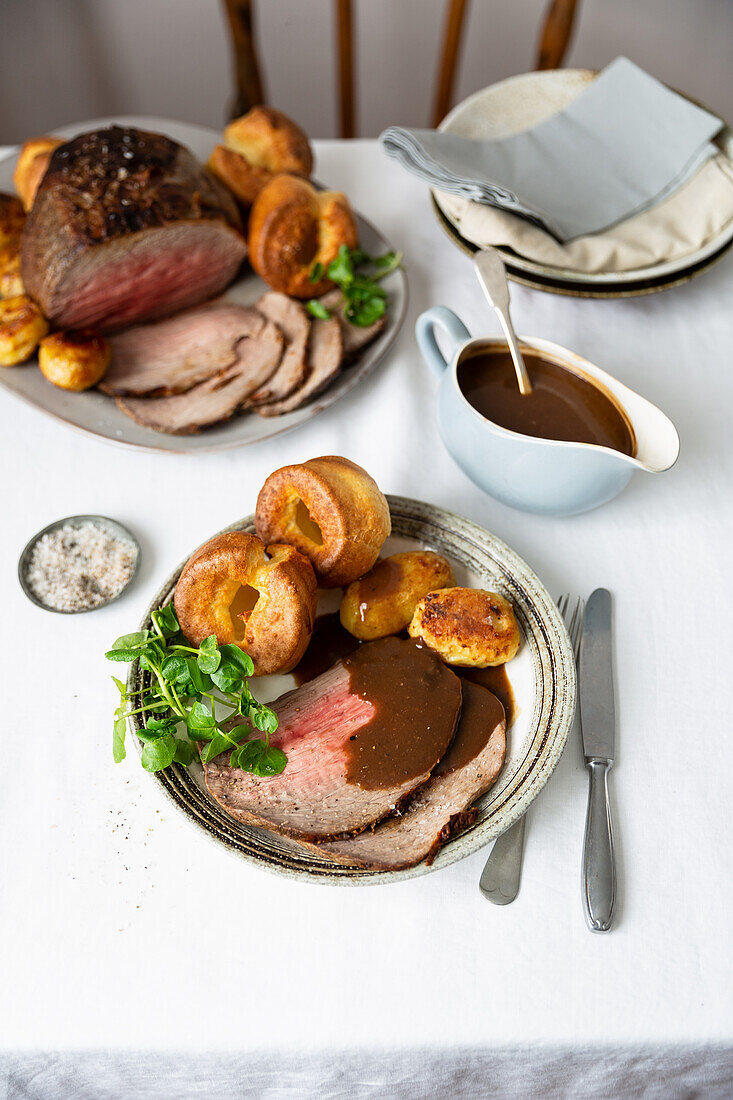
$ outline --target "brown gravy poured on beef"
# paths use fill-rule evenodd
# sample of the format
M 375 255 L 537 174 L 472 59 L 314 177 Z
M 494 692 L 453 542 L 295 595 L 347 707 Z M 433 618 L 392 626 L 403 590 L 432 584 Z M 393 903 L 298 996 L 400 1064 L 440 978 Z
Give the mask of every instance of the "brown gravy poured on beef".
M 557 363 L 528 350 L 522 350 L 533 389 L 531 394 L 522 395 L 519 390 L 511 357 L 508 351 L 482 350 L 459 363 L 457 375 L 459 387 L 467 400 L 481 415 L 507 430 L 539 438 L 599 445 L 630 455 L 636 453 L 633 431 L 621 410 L 602 389 Z
M 398 786 L 410 778 L 432 771 L 451 743 L 461 709 L 461 681 L 431 651 L 410 640 L 388 637 L 361 646 L 343 661 L 350 674 L 350 691 L 368 700 L 374 706 L 374 714 L 368 723 L 357 730 L 349 739 L 350 757 L 347 772 L 348 780 L 364 789 L 378 789 Z
M 462 704 L 459 725 L 453 742 L 433 773 L 435 777 L 447 775 L 464 766 L 477 756 L 485 747 L 496 726 L 505 719 L 505 711 L 500 701 L 492 692 L 466 680 L 463 685 Z
M 292 673 L 298 686 L 311 681 L 331 667 L 335 661 L 352 653 L 362 644 L 341 625 L 339 613 L 320 614 L 315 621 L 313 633 L 306 652 Z
M 511 724 L 515 716 L 516 710 L 515 697 L 504 665 L 492 667 L 480 668 L 456 668 L 456 672 L 463 679 L 484 687 L 495 695 L 503 707 L 506 715 L 507 725 Z

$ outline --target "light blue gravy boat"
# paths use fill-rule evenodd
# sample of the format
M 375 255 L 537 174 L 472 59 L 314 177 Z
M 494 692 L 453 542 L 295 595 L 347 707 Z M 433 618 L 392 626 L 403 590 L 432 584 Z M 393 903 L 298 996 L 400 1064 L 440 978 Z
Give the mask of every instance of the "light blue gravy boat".
M 450 309 L 439 305 L 422 313 L 416 323 L 416 338 L 424 359 L 441 379 L 438 397 L 438 426 L 445 446 L 458 465 L 484 491 L 513 508 L 548 515 L 572 515 L 590 510 L 614 498 L 627 484 L 635 470 L 658 474 L 674 466 L 679 453 L 679 438 L 673 423 L 655 406 L 593 364 L 559 345 L 536 337 L 520 337 L 520 345 L 559 363 L 609 393 L 624 412 L 633 430 L 636 444 L 634 458 L 604 446 L 542 439 L 507 430 L 481 415 L 466 399 L 458 386 L 457 367 L 462 360 L 479 350 L 508 346 L 503 338 L 472 338 L 462 321 Z M 452 352 L 447 360 L 436 341 L 436 328 L 446 337 Z

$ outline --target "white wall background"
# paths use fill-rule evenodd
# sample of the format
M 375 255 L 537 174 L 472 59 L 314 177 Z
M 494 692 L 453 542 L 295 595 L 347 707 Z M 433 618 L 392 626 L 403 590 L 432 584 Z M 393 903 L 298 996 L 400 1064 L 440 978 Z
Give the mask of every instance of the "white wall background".
M 0 143 L 18 141 L 61 124 L 103 115 L 139 113 L 219 126 L 225 118 L 233 88 L 227 32 L 221 0 L 0 0 Z M 575 36 L 566 64 L 581 67 L 601 67 L 622 52 L 665 81 L 700 99 L 733 120 L 733 4 L 728 0 L 581 0 Z M 360 133 L 369 137 L 389 123 L 428 124 L 445 0 L 356 0 Z M 296 117 L 313 137 L 335 135 L 334 33 L 331 0 L 261 0 L 257 3 L 259 47 L 265 73 L 269 101 Z M 471 0 L 456 97 L 532 67 L 536 38 L 547 0 Z

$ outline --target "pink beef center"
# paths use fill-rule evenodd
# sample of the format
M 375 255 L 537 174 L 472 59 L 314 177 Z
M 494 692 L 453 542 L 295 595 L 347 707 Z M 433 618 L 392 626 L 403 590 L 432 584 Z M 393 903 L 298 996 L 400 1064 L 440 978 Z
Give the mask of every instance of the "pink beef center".
M 66 305 L 55 320 L 65 327 L 121 328 L 132 323 L 173 313 L 211 297 L 224 289 L 235 275 L 242 255 L 224 238 L 217 243 L 200 235 L 199 241 L 172 247 L 161 242 L 137 253 L 123 253 L 119 259 L 96 264 L 86 276 L 80 271 L 72 289 L 64 288 L 63 298 Z

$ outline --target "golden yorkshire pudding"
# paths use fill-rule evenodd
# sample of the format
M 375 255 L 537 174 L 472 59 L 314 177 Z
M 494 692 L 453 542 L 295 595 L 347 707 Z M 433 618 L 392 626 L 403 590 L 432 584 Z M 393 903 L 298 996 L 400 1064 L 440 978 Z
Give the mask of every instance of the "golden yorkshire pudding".
M 431 591 L 455 585 L 455 579 L 449 561 L 433 551 L 420 550 L 395 554 L 377 561 L 370 571 L 349 585 L 345 592 L 340 605 L 340 620 L 345 629 L 360 640 L 371 640 L 402 632 L 411 622 L 417 605 L 421 598 Z
M 13 175 L 13 182 L 26 212 L 32 207 L 37 189 L 48 167 L 52 152 L 63 142 L 59 139 L 46 135 L 25 141 L 21 149 Z
M 24 227 L 26 216 L 21 203 L 15 196 L 0 191 L 0 247 L 4 248 L 10 246 L 18 247 L 20 237 Z
M 253 659 L 255 676 L 289 671 L 300 661 L 310 640 L 316 615 L 317 583 L 310 562 L 292 547 L 280 545 L 265 546 L 257 536 L 243 532 L 231 532 L 214 537 L 199 548 L 185 565 L 176 586 L 174 605 L 183 633 L 196 645 L 214 633 L 219 644 L 235 644 Z
M 484 667 L 504 664 L 516 656 L 520 643 L 520 632 L 511 604 L 499 594 L 489 591 L 455 587 L 431 592 L 418 603 L 408 632 L 412 637 L 421 639 L 447 663 L 465 667 Z
M 25 362 L 35 352 L 40 340 L 48 333 L 49 326 L 47 321 L 36 304 L 28 296 L 22 295 L 0 301 L 0 366 L 12 366 Z
M 307 136 L 297 124 L 281 112 L 269 107 L 256 106 L 243 116 L 231 122 L 224 131 L 222 144 L 216 146 L 208 162 L 207 166 L 232 192 L 239 201 L 246 205 L 251 205 L 265 186 L 277 173 L 288 173 L 309 176 L 313 166 L 312 152 Z
M 328 290 L 333 284 L 325 277 L 316 283 L 308 281 L 315 264 L 321 264 L 325 270 L 343 244 L 352 250 L 359 243 L 355 219 L 346 197 L 339 192 L 317 191 L 308 181 L 292 175 L 278 175 L 259 194 L 252 208 L 249 223 L 249 257 L 252 267 L 270 287 L 296 298 L 314 298 Z
M 72 391 L 83 391 L 97 384 L 105 374 L 109 365 L 111 353 L 109 344 L 101 335 L 92 330 L 56 331 L 40 341 L 38 358 L 41 371 L 48 381 L 60 388 Z
M 364 574 L 373 566 L 391 529 L 388 503 L 375 482 L 365 470 L 342 456 L 324 456 L 279 469 L 268 477 L 258 496 L 255 521 L 258 535 L 266 542 L 283 542 L 294 546 L 311 561 L 320 585 L 325 588 L 345 586 Z
M 13 241 L 0 246 L 0 298 L 8 298 L 22 296 L 25 292 L 20 270 L 20 237 Z

